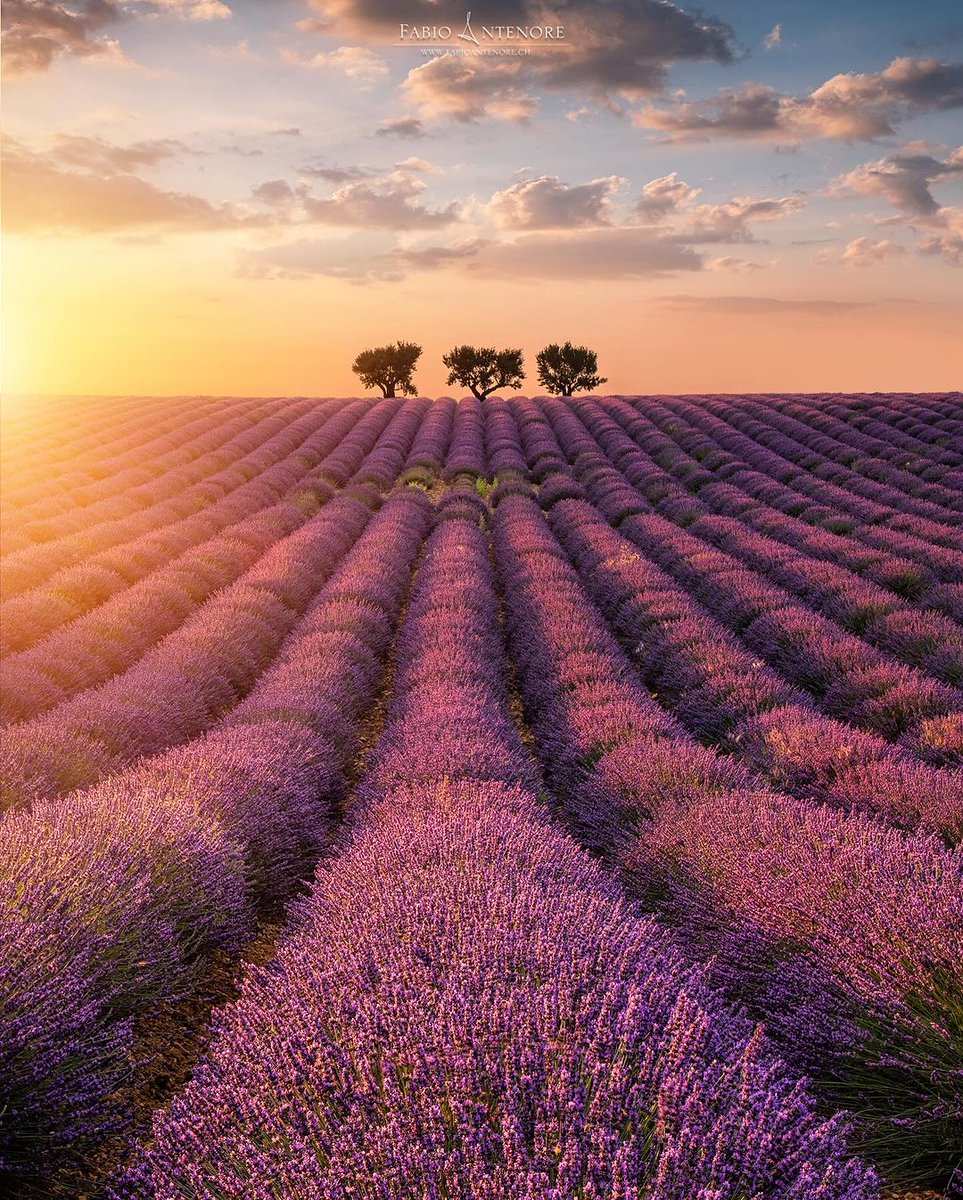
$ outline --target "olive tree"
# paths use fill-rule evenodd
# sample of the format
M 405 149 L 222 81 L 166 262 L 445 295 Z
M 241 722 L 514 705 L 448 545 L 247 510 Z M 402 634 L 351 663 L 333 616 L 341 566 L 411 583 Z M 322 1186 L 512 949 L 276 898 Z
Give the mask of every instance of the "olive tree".
M 443 364 L 449 368 L 447 385 L 458 384 L 469 389 L 476 398 L 482 400 L 492 393 L 502 388 L 518 389 L 524 377 L 522 349 L 512 349 L 478 348 L 462 344 L 443 356 Z
M 392 344 L 362 351 L 357 356 L 352 365 L 353 372 L 358 375 L 363 385 L 368 388 L 379 387 L 384 397 L 394 398 L 397 394 L 415 396 L 419 393 L 411 379 L 418 359 L 423 349 L 415 343 L 399 341 Z
M 581 390 L 591 391 L 608 380 L 598 375 L 597 353 L 584 346 L 575 346 L 569 341 L 562 345 L 550 344 L 537 354 L 538 382 L 551 394 L 570 396 Z

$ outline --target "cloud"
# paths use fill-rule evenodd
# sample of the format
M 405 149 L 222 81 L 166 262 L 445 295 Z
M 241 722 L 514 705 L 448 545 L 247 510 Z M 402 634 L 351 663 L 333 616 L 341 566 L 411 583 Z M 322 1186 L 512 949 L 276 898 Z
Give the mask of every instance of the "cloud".
M 706 269 L 718 273 L 725 273 L 748 274 L 764 269 L 763 264 L 756 263 L 726 255 L 711 259 L 706 265 Z
M 490 62 L 486 59 L 448 55 L 433 59 L 410 72 L 402 87 L 409 102 L 428 118 L 446 117 L 466 124 L 484 118 L 510 121 L 521 124 L 528 123 L 538 108 L 537 98 L 523 90 L 519 67 L 509 59 Z
M 146 0 L 136 4 L 124 4 L 117 0 L 73 0 L 63 3 L 53 0 L 4 0 L 2 51 L 4 67 L 13 75 L 45 71 L 56 61 L 65 57 L 98 58 L 120 62 L 126 61 L 118 43 L 104 32 L 109 27 L 129 19 L 151 19 L 165 13 L 187 20 L 204 21 L 231 17 L 231 8 L 220 0 Z
M 902 58 L 894 59 L 883 72 L 866 74 L 838 74 L 804 97 L 784 96 L 773 88 L 757 83 L 721 90 L 715 97 L 695 102 L 680 101 L 668 108 L 650 107 L 633 114 L 633 122 L 640 128 L 657 131 L 670 141 L 698 141 L 718 137 L 762 137 L 794 143 L 811 137 L 848 141 L 871 140 L 892 135 L 898 122 L 916 113 L 947 110 L 963 106 L 963 63 L 946 63 L 933 59 Z
M 915 224 L 916 232 L 923 235 L 916 248 L 919 254 L 930 256 L 940 256 L 953 266 L 963 265 L 963 208 L 955 207 L 943 207 L 932 217 Z
M 277 252 L 270 248 L 248 262 L 247 271 L 256 263 L 259 274 L 326 274 L 347 278 L 395 278 L 410 271 L 452 270 L 468 278 L 560 281 L 630 281 L 698 271 L 747 274 L 769 267 L 727 254 L 706 259 L 698 248 L 704 242 L 755 242 L 750 225 L 796 213 L 803 204 L 797 197 L 769 198 L 737 197 L 718 205 L 697 204 L 699 191 L 673 175 L 654 180 L 643 189 L 641 207 L 650 219 L 640 223 L 638 208 L 619 221 L 611 198 L 626 182 L 617 176 L 571 185 L 554 176 L 528 177 L 524 175 L 494 194 L 486 207 L 498 234 L 449 240 L 404 239 L 361 264 L 354 255 L 348 265 L 339 256 L 332 264 L 325 255 L 337 242 L 303 240 Z M 284 180 L 268 180 L 255 190 L 254 198 L 270 207 L 286 223 L 318 223 L 413 234 L 456 222 L 465 215 L 455 201 L 439 211 L 426 208 L 420 198 L 426 186 L 422 176 L 435 170 L 431 164 L 416 158 L 397 163 L 392 171 L 380 175 L 363 166 L 349 169 L 362 175 L 338 186 L 329 198 L 317 199 L 304 180 L 294 186 Z
M 70 4 L 29 0 L 7 0 L 4 6 L 2 44 L 3 66 L 13 75 L 47 70 L 55 60 L 63 56 L 89 57 L 111 55 L 116 52 L 116 43 L 101 34 L 104 29 L 120 20 L 122 15 L 118 5 L 111 0 L 78 0 Z
M 496 225 L 504 229 L 537 229 L 590 227 L 608 223 L 612 195 L 627 182 L 618 176 L 599 178 L 584 184 L 572 186 L 562 183 L 557 176 L 541 176 L 536 178 L 523 180 L 495 193 L 488 206 Z
M 663 276 L 679 271 L 698 271 L 704 263 L 697 253 L 689 247 L 665 238 L 647 227 L 622 226 L 568 231 L 542 231 L 524 234 L 510 241 L 488 243 L 469 260 L 468 269 L 471 273 L 490 277 L 568 282 L 575 280 L 634 280 Z
M 763 42 L 764 50 L 768 52 L 780 46 L 782 39 L 781 23 L 776 23 L 773 29 L 764 37 Z
M 440 209 L 430 209 L 418 200 L 428 187 L 422 176 L 440 174 L 440 170 L 423 158 L 411 157 L 398 163 L 388 172 L 360 165 L 345 167 L 319 165 L 305 168 L 303 173 L 337 185 L 328 197 L 319 197 L 313 194 L 310 184 L 303 179 L 294 185 L 283 179 L 266 180 L 252 190 L 254 199 L 268 206 L 288 224 L 315 224 L 397 231 L 441 228 L 461 218 L 461 207 L 455 200 Z
M 180 19 L 194 21 L 205 21 L 227 19 L 233 15 L 230 6 L 220 0 L 150 0 L 149 6 L 166 12 Z
M 299 198 L 299 192 L 284 179 L 276 179 L 263 182 L 252 189 L 252 195 L 256 199 L 272 208 L 278 208 L 294 204 Z
M 936 185 L 963 177 L 963 147 L 959 147 L 942 160 L 931 154 L 911 152 L 917 147 L 910 146 L 901 152 L 861 166 L 833 181 L 828 189 L 831 195 L 855 194 L 870 197 L 881 196 L 897 209 L 898 213 L 876 223 L 906 226 L 918 236 L 917 253 L 942 257 L 952 265 L 959 265 L 963 258 L 963 209 L 952 206 L 941 206 L 931 190 Z
M 351 79 L 363 84 L 370 84 L 388 75 L 388 67 L 384 60 L 380 58 L 367 48 L 358 46 L 342 46 L 327 53 L 318 53 L 309 58 L 301 58 L 295 52 L 288 50 L 281 50 L 282 58 L 293 65 L 309 69 L 336 71 Z
M 191 152 L 184 143 L 174 139 L 144 140 L 124 146 L 118 146 L 99 137 L 60 133 L 55 135 L 54 146 L 50 156 L 63 166 L 78 167 L 93 171 L 102 171 L 110 174 L 128 173 L 138 168 L 151 167 L 164 160 Z
M 441 209 L 432 210 L 419 203 L 416 198 L 426 189 L 424 182 L 403 171 L 396 171 L 381 180 L 359 180 L 341 185 L 329 198 L 304 197 L 303 203 L 306 220 L 327 224 L 396 230 L 409 230 L 441 227 L 455 222 L 460 217 L 460 206 L 454 200 Z
M 226 46 L 209 45 L 205 47 L 205 53 L 210 57 L 221 61 L 255 62 L 260 61 L 260 57 L 252 48 L 248 40 L 243 39 Z
M 421 139 L 427 135 L 423 123 L 418 117 L 408 116 L 385 121 L 376 131 L 376 136 L 395 136 L 405 138 Z
M 719 242 L 752 242 L 756 240 L 750 224 L 754 222 L 776 220 L 799 212 L 805 205 L 799 196 L 775 198 L 735 197 L 721 204 L 696 204 L 702 189 L 692 187 L 673 173 L 653 180 L 644 186 L 635 206 L 635 213 L 645 220 L 664 226 L 672 223 L 666 234 L 676 240 L 692 244 Z
M 301 170 L 304 175 L 320 178 L 326 182 L 334 184 L 341 184 L 351 181 L 370 177 L 374 172 L 370 168 L 359 166 L 343 167 L 330 165 L 322 164 L 304 166 Z
M 874 302 L 843 301 L 819 299 L 786 299 L 761 296 L 706 296 L 679 294 L 660 298 L 664 307 L 697 310 L 731 316 L 794 316 L 805 315 L 827 317 L 837 316 L 845 312 L 876 307 Z
M 864 267 L 874 266 L 906 253 L 905 249 L 902 245 L 887 239 L 876 241 L 864 235 L 851 240 L 842 253 L 835 261 L 845 266 Z
M 652 221 L 659 221 L 693 201 L 700 193 L 700 189 L 690 187 L 687 183 L 678 180 L 676 171 L 665 176 L 652 180 L 644 186 L 636 206 L 636 211 L 645 218 Z
M 413 268 L 427 270 L 436 269 L 458 263 L 476 257 L 483 248 L 490 243 L 486 239 L 473 239 L 448 246 L 427 246 L 418 248 L 414 247 L 399 249 L 393 253 L 393 257 L 397 262 Z
M 733 61 L 735 37 L 728 25 L 704 14 L 686 11 L 667 0 L 562 0 L 547 7 L 542 0 L 491 0 L 474 20 L 479 32 L 482 26 L 563 26 L 565 37 L 548 45 L 525 43 L 532 55 L 507 59 L 440 57 L 409 73 L 409 95 L 430 115 L 465 120 L 488 118 L 513 121 L 530 119 L 535 103 L 531 95 L 534 85 L 589 95 L 597 102 L 610 94 L 638 97 L 655 94 L 664 86 L 668 65 L 678 61 Z M 453 28 L 461 21 L 440 13 L 435 0 L 311 0 L 312 7 L 321 15 L 321 24 L 311 24 L 311 31 L 342 37 L 362 37 L 367 41 L 397 42 L 400 24 L 438 26 L 443 15 Z M 458 105 L 455 92 L 460 80 L 471 90 L 471 104 Z
M 963 176 L 963 147 L 959 147 L 945 162 L 923 153 L 899 153 L 865 164 L 834 180 L 830 186 L 830 193 L 836 195 L 849 192 L 864 196 L 881 196 L 904 212 L 919 216 L 933 216 L 941 208 L 932 193 L 930 185 Z
M 235 228 L 263 223 L 263 219 L 229 204 L 217 205 L 195 195 L 163 190 L 131 174 L 92 169 L 81 173 L 63 169 L 55 156 L 35 153 L 16 141 L 5 142 L 5 201 L 2 220 L 9 233 L 98 233 L 147 227 L 191 231 Z
M 794 196 L 775 199 L 768 198 L 738 197 L 719 205 L 699 205 L 692 208 L 685 223 L 674 236 L 689 243 L 734 242 L 751 242 L 757 240 L 749 226 L 751 222 L 776 220 L 796 213 L 802 210 L 804 203 L 801 198 Z
M 402 271 L 392 257 L 394 242 L 388 238 L 374 238 L 369 234 L 356 233 L 340 239 L 304 239 L 244 252 L 240 255 L 238 271 L 241 276 L 256 279 L 308 279 L 321 276 L 359 284 L 377 281 L 397 282 L 404 276 Z

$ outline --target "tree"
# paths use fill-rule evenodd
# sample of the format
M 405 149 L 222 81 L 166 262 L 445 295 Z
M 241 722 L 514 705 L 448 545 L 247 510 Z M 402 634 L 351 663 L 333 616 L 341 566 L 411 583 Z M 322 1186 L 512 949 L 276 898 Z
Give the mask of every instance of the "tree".
M 358 375 L 363 385 L 368 388 L 379 387 L 384 397 L 394 398 L 398 392 L 403 395 L 415 396 L 419 393 L 410 379 L 423 349 L 414 343 L 399 341 L 394 344 L 361 351 L 352 365 L 353 372 Z
M 540 383 L 551 394 L 570 396 L 576 391 L 583 390 L 590 391 L 608 381 L 597 374 L 597 353 L 583 346 L 574 347 L 570 341 L 561 346 L 552 343 L 537 354 L 538 378 Z
M 523 368 L 523 353 L 521 349 L 505 349 L 497 352 L 494 348 L 480 348 L 464 345 L 456 347 L 442 358 L 444 365 L 450 369 L 447 381 L 447 385 L 458 384 L 468 388 L 475 397 L 481 400 L 501 388 L 507 387 L 518 390 L 525 376 Z

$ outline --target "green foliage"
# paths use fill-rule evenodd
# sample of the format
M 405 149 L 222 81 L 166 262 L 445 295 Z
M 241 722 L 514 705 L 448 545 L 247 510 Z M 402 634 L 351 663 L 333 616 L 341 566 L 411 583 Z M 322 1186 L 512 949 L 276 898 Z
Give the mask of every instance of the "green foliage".
M 456 384 L 468 388 L 475 397 L 482 400 L 497 390 L 507 387 L 518 390 L 525 376 L 523 368 L 523 353 L 521 349 L 506 349 L 499 351 L 494 348 L 478 348 L 466 345 L 456 347 L 442 358 L 444 365 L 449 368 L 448 385 Z
M 358 375 L 363 385 L 368 388 L 379 387 L 384 397 L 394 397 L 398 394 L 415 397 L 418 393 L 411 379 L 418 359 L 423 349 L 415 343 L 399 341 L 394 344 L 361 351 L 352 365 L 353 372 Z
M 574 346 L 570 341 L 561 346 L 553 343 L 547 346 L 537 355 L 538 377 L 540 384 L 551 394 L 570 396 L 577 391 L 591 391 L 608 380 L 598 375 L 597 353 L 584 346 Z

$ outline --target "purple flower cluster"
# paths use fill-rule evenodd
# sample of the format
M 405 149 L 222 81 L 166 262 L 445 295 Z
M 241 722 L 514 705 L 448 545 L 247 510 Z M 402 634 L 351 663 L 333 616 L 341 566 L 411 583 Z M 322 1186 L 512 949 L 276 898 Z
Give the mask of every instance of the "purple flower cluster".
M 98 688 L 81 693 L 36 718 L 6 731 L 0 751 L 3 808 L 17 806 L 86 786 L 144 756 L 185 741 L 204 731 L 249 691 L 259 673 L 270 662 L 310 600 L 359 535 L 370 515 L 368 507 L 347 496 L 331 501 L 318 516 L 278 543 L 235 583 L 214 596 L 187 621 L 138 660 L 136 664 Z
M 411 472 L 425 472 L 435 476 L 440 475 L 446 461 L 456 406 L 456 402 L 450 398 L 443 398 L 433 402 L 419 428 L 404 465 L 405 477 Z
M 461 474 L 483 479 L 488 473 L 485 445 L 485 426 L 482 402 L 472 396 L 461 399 L 455 407 L 451 438 L 444 470 L 445 480 L 454 481 Z
M 122 413 L 107 401 L 72 412 L 68 422 L 61 405 L 53 403 L 44 411 L 22 412 L 19 431 L 16 414 L 7 414 L 10 437 L 3 446 L 17 445 L 17 454 L 2 451 L 6 507 L 1 517 L 4 534 L 3 555 L 7 555 L 56 535 L 62 535 L 95 522 L 131 514 L 184 485 L 203 478 L 218 469 L 219 450 L 259 426 L 266 437 L 306 410 L 295 402 L 238 401 L 227 416 L 216 402 L 189 404 L 172 400 L 162 412 L 149 408 L 137 415 L 129 401 Z M 46 469 L 39 478 L 34 464 L 39 460 Z
M 496 511 L 496 545 L 509 616 L 512 649 L 547 775 L 569 811 L 580 837 L 615 860 L 634 891 L 665 911 L 695 958 L 713 961 L 713 977 L 735 996 L 753 1007 L 793 1062 L 828 1080 L 834 1095 L 855 1101 L 856 1082 L 871 1094 L 858 1105 L 868 1138 L 910 1137 L 928 1147 L 955 1144 L 963 1121 L 963 1040 L 955 999 L 963 982 L 963 852 L 948 853 L 935 838 L 907 838 L 873 820 L 754 789 L 752 777 L 740 766 L 691 743 L 631 679 L 631 670 L 534 503 L 512 499 Z M 590 508 L 572 503 L 554 508 L 553 521 L 568 532 L 592 520 Z M 617 545 L 608 544 L 609 558 L 582 556 L 587 578 L 620 561 Z M 884 1030 L 888 1061 L 863 1026 L 870 1018 Z M 616 613 L 633 601 L 628 594 L 608 593 Z M 630 545 L 608 530 L 628 562 L 636 560 Z
M 908 1188 L 953 1190 L 963 1131 L 963 591 L 963 409 L 959 395 L 422 399 L 98 400 L 70 411 L 57 401 L 12 413 L 0 454 L 4 474 L 0 789 L 0 1166 L 17 1184 L 62 1189 L 61 1166 L 105 1161 L 105 1138 L 130 1150 L 108 1186 L 116 1200 L 442 1197 L 487 1200 L 877 1200 L 881 1184 L 851 1145 Z M 158 1012 L 201 1012 L 213 978 L 234 971 L 240 999 L 215 1010 L 190 1080 L 149 1125 L 139 1081 L 157 1072 Z M 282 925 L 274 960 L 253 970 L 240 965 L 265 925 Z
M 926 766 L 880 737 L 819 714 L 810 697 L 789 685 L 703 608 L 664 571 L 641 555 L 634 544 L 615 533 L 589 505 L 564 505 L 552 514 L 553 529 L 568 551 L 597 602 L 610 617 L 645 682 L 696 737 L 715 742 L 781 789 L 802 798 L 813 797 L 882 814 L 898 825 L 938 831 L 955 841 L 963 838 L 963 776 Z
M 777 454 L 737 429 L 727 415 L 728 403 L 693 404 L 661 397 L 664 418 L 660 418 L 659 405 L 635 406 L 635 415 L 658 420 L 669 435 L 664 451 L 668 470 L 679 451 L 671 439 L 677 439 L 707 467 L 705 485 L 721 477 L 747 495 L 804 522 L 830 532 L 845 533 L 851 541 L 913 561 L 925 575 L 950 582 L 963 579 L 963 556 L 956 548 L 934 556 L 931 542 L 913 531 L 913 524 L 893 510 L 871 506 L 861 517 L 845 504 L 839 506 L 841 488 L 830 495 L 806 468 Z M 918 580 L 911 580 L 909 587 L 919 586 Z
M 454 782 L 389 791 L 370 809 L 352 845 L 319 876 L 296 930 L 271 965 L 249 979 L 238 1002 L 223 1013 L 208 1057 L 183 1095 L 155 1121 L 151 1146 L 112 1191 L 117 1198 L 215 1197 L 250 1200 L 277 1195 L 296 1198 L 443 1196 L 464 1200 L 588 1196 L 689 1200 L 698 1194 L 728 1200 L 754 1195 L 775 1200 L 876 1200 L 874 1175 L 849 1156 L 840 1119 L 818 1117 L 802 1084 L 793 1081 L 748 1024 L 725 1009 L 652 921 L 638 919 L 600 869 L 543 819 L 528 791 L 496 783 Z
M 467 780 L 536 786 L 535 771 L 509 715 L 498 605 L 486 538 L 475 514 L 482 502 L 472 488 L 454 489 L 427 544 L 396 648 L 393 688 L 384 731 L 371 757 L 361 794 L 372 797 L 403 784 L 431 785 L 444 780 Z
M 485 425 L 485 442 L 490 474 L 502 483 L 508 477 L 524 478 L 527 471 L 526 460 L 520 447 L 518 431 L 512 410 L 507 402 L 493 396 L 482 406 Z
M 154 501 L 145 495 L 132 511 L 115 512 L 112 506 L 85 506 L 78 530 L 64 533 L 58 519 L 44 538 L 38 529 L 35 544 L 4 557 L 3 596 L 8 599 L 34 589 L 36 602 L 46 599 L 56 605 L 60 586 L 67 588 L 59 603 L 65 606 L 58 615 L 66 620 L 82 611 L 84 595 L 71 585 L 70 567 L 96 565 L 117 572 L 125 582 L 140 577 L 181 549 L 193 545 L 218 528 L 218 520 L 229 523 L 278 498 L 270 486 L 261 494 L 247 485 L 258 482 L 257 477 L 300 449 L 329 413 L 324 409 L 314 413 L 293 414 L 291 421 L 275 415 L 247 428 L 220 448 L 209 448 L 196 460 L 201 471 L 177 467 L 166 473 L 172 493 Z M 16 622 L 5 635 L 4 653 L 28 645 L 30 640 L 53 628 L 50 617 L 39 616 L 38 634 L 15 620 L 21 609 L 4 606 L 4 626 L 12 619 Z M 167 545 L 162 540 L 165 535 L 176 539 Z
M 374 701 L 416 553 L 428 528 L 428 504 L 416 494 L 402 492 L 375 517 L 284 648 L 284 652 L 226 723 L 205 736 L 119 774 L 87 791 L 10 816 L 4 827 L 4 853 L 0 869 L 0 940 L 5 948 L 0 974 L 0 1126 L 0 1164 L 28 1163 L 39 1147 L 62 1151 L 118 1119 L 114 1094 L 131 1068 L 135 1019 L 198 990 L 205 956 L 216 949 L 235 955 L 259 913 L 276 916 L 322 853 L 346 789 L 345 771 L 356 753 L 358 724 Z
M 637 917 L 611 879 L 556 828 L 531 789 L 537 782 L 509 713 L 499 641 L 498 607 L 485 538 L 472 519 L 442 519 L 428 541 L 396 652 L 395 677 L 385 732 L 373 755 L 348 846 L 320 874 L 275 962 L 248 978 L 239 1001 L 220 1015 L 210 1052 L 184 1094 L 155 1121 L 151 1145 L 114 1184 L 115 1197 L 293 1197 L 396 1196 L 503 1197 L 636 1196 L 682 1200 L 698 1194 L 729 1200 L 758 1195 L 781 1200 L 869 1200 L 878 1194 L 874 1174 L 848 1155 L 844 1122 L 817 1116 L 805 1086 L 787 1073 L 756 1029 L 725 1007 L 655 922 Z

